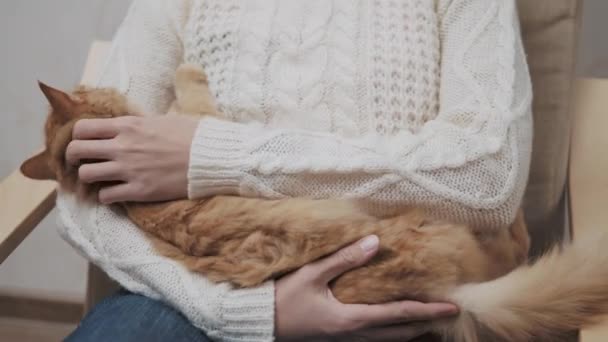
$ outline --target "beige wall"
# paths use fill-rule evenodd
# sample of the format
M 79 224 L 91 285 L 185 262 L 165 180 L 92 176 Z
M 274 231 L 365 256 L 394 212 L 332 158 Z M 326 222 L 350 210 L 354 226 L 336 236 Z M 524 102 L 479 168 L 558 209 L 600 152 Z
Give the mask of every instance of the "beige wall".
M 45 108 L 45 104 L 36 87 L 36 80 L 40 79 L 60 87 L 69 87 L 77 83 L 84 62 L 88 45 L 93 38 L 108 39 L 123 16 L 129 0 L 54 0 L 50 1 L 32 0 L 0 1 L 0 40 L 2 46 L 0 60 L 0 178 L 7 175 L 18 166 L 22 159 L 41 145 L 41 129 Z M 55 229 L 55 216 L 53 213 L 0 268 L 0 292 L 17 291 L 71 298 L 81 298 L 84 293 L 86 263 L 68 245 L 58 238 Z M 582 75 L 608 76 L 608 20 L 604 19 L 608 12 L 608 0 L 587 0 L 585 24 L 583 30 L 579 71 Z

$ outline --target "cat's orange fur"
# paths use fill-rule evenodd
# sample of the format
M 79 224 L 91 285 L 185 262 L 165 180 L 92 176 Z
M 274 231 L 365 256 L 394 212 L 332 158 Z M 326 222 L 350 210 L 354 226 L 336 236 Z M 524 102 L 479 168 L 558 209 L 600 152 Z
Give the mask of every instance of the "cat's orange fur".
M 593 276 L 589 266 L 578 268 L 576 263 L 585 261 L 601 270 L 607 268 L 591 257 L 589 250 L 578 244 L 564 254 L 552 253 L 530 268 L 526 266 L 504 276 L 525 261 L 529 245 L 527 230 L 521 214 L 510 229 L 479 233 L 466 226 L 434 220 L 415 208 L 395 217 L 379 218 L 365 213 L 355 203 L 343 200 L 282 199 L 270 200 L 224 196 L 198 200 L 185 200 L 157 203 L 121 203 L 129 218 L 155 241 L 160 253 L 177 260 L 193 271 L 202 273 L 214 281 L 228 281 L 240 287 L 254 286 L 300 267 L 370 234 L 378 235 L 381 242 L 380 252 L 368 265 L 346 273 L 331 284 L 334 295 L 345 303 L 380 303 L 398 299 L 438 300 L 455 302 L 463 310 L 459 318 L 437 323 L 434 330 L 445 337 L 463 341 L 477 341 L 484 336 L 524 342 L 532 337 L 549 337 L 553 341 L 569 330 L 594 322 L 596 315 L 608 311 L 608 287 L 588 282 Z M 66 165 L 64 156 L 74 122 L 85 117 L 112 117 L 138 114 L 123 96 L 111 89 L 88 89 L 80 86 L 70 95 L 41 84 L 42 89 L 52 106 L 45 128 L 47 150 L 22 164 L 22 171 L 32 178 L 57 180 L 61 187 L 91 199 L 97 190 L 78 182 L 77 168 Z M 176 101 L 171 112 L 222 117 L 213 102 L 204 73 L 196 67 L 184 65 L 176 72 Z M 584 278 L 568 279 L 567 272 L 583 272 Z M 608 271 L 599 281 L 608 280 Z

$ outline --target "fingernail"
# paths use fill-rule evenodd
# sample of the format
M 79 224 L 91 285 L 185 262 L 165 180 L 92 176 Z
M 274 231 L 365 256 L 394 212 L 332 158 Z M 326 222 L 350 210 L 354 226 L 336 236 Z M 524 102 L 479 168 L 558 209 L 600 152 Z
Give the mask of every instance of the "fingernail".
M 450 316 L 455 315 L 459 313 L 459 311 L 458 307 L 454 306 L 446 306 L 445 308 L 440 311 L 442 315 Z
M 376 235 L 372 235 L 367 237 L 360 242 L 360 246 L 364 252 L 368 253 L 373 251 L 376 250 L 379 244 L 379 240 L 377 236 Z

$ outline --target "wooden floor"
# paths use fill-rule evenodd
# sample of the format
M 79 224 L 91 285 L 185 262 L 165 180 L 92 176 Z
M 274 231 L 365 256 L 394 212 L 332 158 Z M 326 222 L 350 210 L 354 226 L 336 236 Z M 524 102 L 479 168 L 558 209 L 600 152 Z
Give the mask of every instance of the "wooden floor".
M 0 317 L 0 341 L 13 342 L 56 342 L 61 341 L 75 329 L 76 324 L 52 323 L 41 321 L 32 321 L 17 319 Z

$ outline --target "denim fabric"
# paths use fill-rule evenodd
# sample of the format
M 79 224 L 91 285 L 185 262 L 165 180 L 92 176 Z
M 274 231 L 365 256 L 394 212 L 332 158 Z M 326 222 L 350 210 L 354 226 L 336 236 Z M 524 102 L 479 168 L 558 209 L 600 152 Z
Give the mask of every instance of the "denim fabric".
M 164 303 L 139 295 L 134 294 L 123 290 L 101 302 L 89 312 L 72 334 L 65 339 L 66 342 L 129 342 L 134 341 L 159 342 L 172 341 L 170 342 L 195 341 L 210 342 L 211 340 L 205 336 L 203 332 L 189 323 L 187 319 L 180 313 Z

